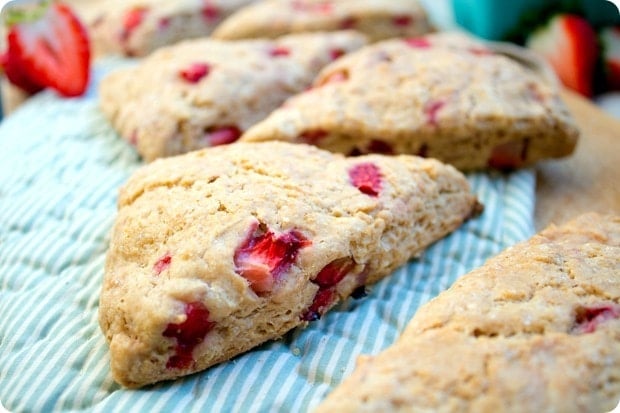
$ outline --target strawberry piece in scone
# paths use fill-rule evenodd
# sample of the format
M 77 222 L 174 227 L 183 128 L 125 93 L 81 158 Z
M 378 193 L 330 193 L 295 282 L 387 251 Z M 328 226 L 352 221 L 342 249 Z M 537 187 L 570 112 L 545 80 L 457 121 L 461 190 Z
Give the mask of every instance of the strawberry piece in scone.
M 146 161 L 179 154 L 202 148 L 232 143 L 239 139 L 243 132 L 281 105 L 287 98 L 306 89 L 320 70 L 334 59 L 334 50 L 341 54 L 356 50 L 366 44 L 366 37 L 353 31 L 313 33 L 287 36 L 274 40 L 253 40 L 229 42 L 210 39 L 189 40 L 153 53 L 135 66 L 117 70 L 103 80 L 100 86 L 101 108 L 119 133 L 132 144 Z
M 218 24 L 235 11 L 251 3 L 256 0 L 206 0 L 184 1 L 152 0 L 112 0 L 98 3 L 85 9 L 83 13 L 93 40 L 94 50 L 97 55 L 119 54 L 129 56 L 145 56 L 157 49 L 183 40 L 209 36 Z
M 413 156 L 392 157 L 381 155 L 347 158 L 307 145 L 271 142 L 267 143 L 239 143 L 209 148 L 151 163 L 135 173 L 120 191 L 118 216 L 112 232 L 99 308 L 100 325 L 110 345 L 111 365 L 114 378 L 124 386 L 135 387 L 190 374 L 229 359 L 268 340 L 277 339 L 290 330 L 324 316 L 335 305 L 353 294 L 360 297 L 365 285 L 379 281 L 480 210 L 464 176 L 450 166 Z
M 274 38 L 285 34 L 314 31 L 356 30 L 365 34 L 372 41 L 395 37 L 417 36 L 431 31 L 432 27 L 425 11 L 418 0 L 293 0 L 264 0 L 240 9 L 223 21 L 212 34 L 216 38 L 231 40 L 253 38 Z
M 509 57 L 493 51 L 492 47 L 461 34 L 445 32 L 421 37 L 388 40 L 370 45 L 340 58 L 324 68 L 315 79 L 311 88 L 292 97 L 265 119 L 244 132 L 240 140 L 248 142 L 275 140 L 312 144 L 328 150 L 352 156 L 366 153 L 409 154 L 435 158 L 464 170 L 492 168 L 504 170 L 524 167 L 542 159 L 562 157 L 571 154 L 576 144 L 578 130 L 566 107 L 560 99 L 558 90 L 539 73 Z
M 62 2 L 45 2 L 27 5 L 7 6 L 5 13 L 5 22 L 8 26 L 7 37 L 7 48 L 0 58 L 3 70 L 10 83 L 28 94 L 32 94 L 49 87 L 66 97 L 81 96 L 87 88 L 90 74 L 90 45 L 86 30 L 72 9 Z

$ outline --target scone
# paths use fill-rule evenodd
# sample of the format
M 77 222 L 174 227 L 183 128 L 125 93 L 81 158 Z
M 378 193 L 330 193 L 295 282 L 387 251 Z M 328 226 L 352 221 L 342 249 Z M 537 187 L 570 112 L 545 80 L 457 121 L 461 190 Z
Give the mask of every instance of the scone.
M 228 39 L 237 39 L 281 36 L 285 34 L 312 31 L 324 31 L 348 29 L 354 29 L 364 33 L 373 41 L 396 37 L 417 36 L 431 31 L 432 27 L 424 9 L 417 0 L 265 0 L 240 9 L 221 23 L 212 34 L 215 38 Z
M 279 140 L 310 143 L 326 149 L 351 155 L 370 152 L 396 154 L 405 153 L 436 158 L 464 170 L 489 168 L 510 169 L 527 166 L 541 159 L 566 156 L 573 151 L 579 133 L 554 85 L 534 70 L 502 54 L 495 53 L 482 43 L 461 34 L 445 32 L 416 38 L 390 40 L 367 46 L 336 61 L 324 68 L 311 89 L 292 98 L 263 121 L 249 129 L 241 139 L 249 141 Z
M 452 287 L 422 307 L 410 322 L 397 342 L 376 356 L 361 358 L 355 370 L 319 407 L 316 412 L 586 412 L 598 413 L 612 411 L 620 398 L 620 217 L 586 214 L 561 227 L 552 226 L 529 240 L 507 250 L 456 282 Z
M 80 6 L 90 32 L 94 50 L 97 55 L 119 54 L 129 56 L 145 56 L 158 48 L 176 43 L 182 40 L 208 36 L 221 21 L 238 9 L 253 2 L 255 0 L 179 0 L 175 1 L 161 0 L 98 0 L 93 6 Z
M 136 66 L 116 71 L 104 79 L 100 86 L 101 108 L 119 134 L 134 145 L 147 162 L 159 157 L 171 156 L 206 147 L 234 142 L 248 128 L 265 117 L 288 97 L 307 88 L 323 66 L 347 52 L 358 49 L 365 44 L 365 36 L 352 31 L 305 34 L 286 36 L 276 40 L 252 40 L 233 42 L 204 39 L 186 41 L 157 51 Z
M 197 372 L 239 354 L 317 318 L 356 289 L 385 277 L 432 243 L 452 231 L 480 208 L 463 175 L 452 167 L 413 156 L 390 157 L 379 155 L 347 158 L 307 145 L 274 142 L 266 143 L 239 143 L 210 148 L 175 157 L 158 160 L 138 170 L 121 190 L 107 258 L 99 311 L 100 325 L 110 345 L 111 369 L 115 380 L 127 387 L 136 387 Z

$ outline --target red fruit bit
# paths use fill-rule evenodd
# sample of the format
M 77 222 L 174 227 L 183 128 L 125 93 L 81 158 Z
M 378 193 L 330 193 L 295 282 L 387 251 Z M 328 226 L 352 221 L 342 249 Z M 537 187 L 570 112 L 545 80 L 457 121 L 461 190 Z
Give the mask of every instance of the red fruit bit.
M 424 108 L 424 112 L 426 117 L 426 122 L 433 126 L 437 126 L 438 122 L 437 121 L 437 116 L 440 110 L 445 106 L 446 102 L 444 101 L 431 101 L 426 104 Z
M 301 315 L 301 320 L 310 322 L 318 320 L 324 314 L 331 304 L 335 301 L 336 295 L 334 289 L 319 289 L 314 298 L 313 302 L 307 310 Z
M 528 143 L 522 140 L 523 141 L 512 141 L 496 146 L 492 151 L 488 164 L 489 167 L 501 170 L 509 170 L 522 167 L 526 158 Z
M 208 130 L 205 134 L 204 139 L 209 146 L 215 146 L 233 143 L 239 139 L 242 133 L 240 129 L 235 126 L 221 126 L 223 127 L 212 128 Z
M 163 17 L 158 20 L 158 30 L 160 31 L 164 31 L 168 29 L 170 25 L 171 21 L 172 20 L 168 17 Z
M 211 69 L 210 65 L 206 63 L 199 62 L 195 62 L 187 67 L 180 70 L 179 75 L 182 79 L 190 83 L 194 84 L 199 82 L 203 78 L 208 75 Z
M 300 249 L 311 245 L 311 241 L 307 240 L 300 232 L 293 230 L 276 236 L 273 232 L 256 224 L 250 234 L 236 250 L 234 256 L 234 261 L 236 272 L 248 280 L 253 291 L 258 294 L 270 292 L 281 275 L 289 269 L 296 259 Z
M 390 154 L 394 154 L 394 150 L 390 144 L 384 141 L 378 139 L 374 139 L 369 142 L 367 149 L 369 153 Z
M 339 83 L 347 81 L 349 77 L 348 72 L 344 70 L 339 70 L 335 72 L 334 72 L 326 77 L 321 81 L 317 84 L 318 87 L 334 83 Z
M 216 21 L 220 16 L 220 10 L 214 5 L 209 1 L 205 1 L 201 11 L 203 17 L 206 21 L 211 22 Z
M 339 28 L 343 30 L 352 29 L 357 25 L 357 20 L 355 17 L 349 16 L 347 17 L 346 17 L 340 21 Z
M 330 57 L 332 61 L 337 59 L 342 56 L 346 53 L 345 50 L 344 50 L 340 48 L 334 48 L 329 51 Z
M 413 48 L 419 49 L 423 49 L 432 47 L 432 45 L 428 39 L 424 37 L 417 37 L 413 38 L 408 38 L 404 39 L 404 42 L 409 46 Z
M 158 261 L 154 264 L 153 269 L 156 275 L 159 275 L 164 271 L 169 268 L 170 264 L 171 266 L 172 256 L 168 253 L 165 254 L 165 255 L 158 259 Z
M 314 283 L 319 285 L 323 289 L 334 286 L 340 282 L 356 265 L 353 259 L 349 257 L 344 257 L 333 261 L 324 267 L 317 275 L 313 281 Z
M 315 1 L 311 2 L 303 0 L 294 0 L 291 4 L 292 8 L 297 11 L 314 13 L 321 14 L 330 14 L 333 10 L 333 6 L 331 1 L 327 1 L 317 2 Z
M 123 22 L 123 28 L 121 34 L 121 39 L 124 43 L 127 41 L 135 29 L 140 26 L 144 19 L 149 9 L 145 7 L 136 7 L 127 11 L 124 17 Z
M 278 57 L 289 56 L 291 52 L 287 47 L 281 46 L 276 46 L 269 50 L 269 55 L 273 57 Z
M 328 136 L 328 132 L 324 130 L 320 129 L 310 130 L 304 132 L 300 135 L 298 140 L 302 142 L 314 145 L 317 145 L 319 142 L 321 140 Z
M 575 324 L 572 331 L 578 334 L 585 334 L 592 333 L 596 330 L 598 326 L 610 320 L 620 318 L 620 306 L 614 303 L 612 304 L 606 304 L 590 307 L 581 307 L 576 310 L 575 315 Z
M 408 15 L 397 15 L 392 18 L 392 22 L 395 26 L 400 27 L 404 27 L 408 26 L 412 23 L 413 19 L 412 16 Z
M 166 368 L 182 369 L 189 368 L 192 364 L 194 360 L 192 354 L 195 347 L 202 343 L 207 334 L 212 330 L 216 323 L 209 321 L 210 313 L 203 303 L 199 302 L 193 302 L 185 305 L 186 320 L 180 324 L 172 323 L 168 324 L 163 334 L 164 337 L 176 338 L 175 354 L 169 358 Z
M 380 169 L 373 163 L 368 162 L 366 163 L 361 163 L 356 165 L 349 170 L 349 177 L 351 184 L 358 188 L 363 193 L 372 197 L 377 197 L 382 189 L 382 177 Z

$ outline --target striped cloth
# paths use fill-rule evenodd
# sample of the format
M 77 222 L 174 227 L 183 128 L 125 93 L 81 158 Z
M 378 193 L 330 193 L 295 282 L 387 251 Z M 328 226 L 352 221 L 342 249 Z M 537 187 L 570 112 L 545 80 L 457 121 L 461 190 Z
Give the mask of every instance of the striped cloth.
M 533 234 L 534 175 L 527 170 L 509 174 L 472 174 L 468 177 L 477 196 L 487 206 L 482 216 L 471 221 L 369 290 L 368 297 L 343 303 L 307 328 L 292 331 L 279 341 L 270 342 L 232 360 L 192 376 L 138 390 L 123 390 L 110 377 L 107 345 L 97 323 L 98 298 L 110 228 L 115 217 L 117 189 L 140 164 L 133 150 L 118 137 L 98 111 L 94 87 L 84 99 L 60 100 L 48 91 L 34 98 L 0 125 L 0 145 L 3 157 L 0 167 L 0 403 L 13 412 L 91 411 L 96 412 L 125 411 L 242 412 L 308 412 L 353 369 L 357 355 L 376 353 L 394 341 L 419 306 L 449 286 L 457 277 L 482 264 L 488 257 Z

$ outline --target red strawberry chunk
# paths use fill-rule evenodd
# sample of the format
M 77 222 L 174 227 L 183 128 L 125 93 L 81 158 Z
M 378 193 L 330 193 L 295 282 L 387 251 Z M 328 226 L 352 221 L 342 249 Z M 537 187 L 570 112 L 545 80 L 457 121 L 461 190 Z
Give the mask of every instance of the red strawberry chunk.
M 291 4 L 292 8 L 297 11 L 314 13 L 321 14 L 330 14 L 333 10 L 333 5 L 330 0 L 320 1 L 294 0 L 293 0 Z
M 171 22 L 171 19 L 168 17 L 163 17 L 158 20 L 158 29 L 159 31 L 163 31 L 167 30 L 170 26 Z
M 357 20 L 354 16 L 349 16 L 344 18 L 340 21 L 339 28 L 343 30 L 351 29 L 355 28 L 356 24 L 357 24 Z
M 197 83 L 206 76 L 210 73 L 211 68 L 209 64 L 201 62 L 195 62 L 188 66 L 189 67 L 184 68 L 179 71 L 179 76 L 186 81 L 190 83 Z
M 329 52 L 331 60 L 335 60 L 342 56 L 346 53 L 345 50 L 344 50 L 340 48 L 334 48 L 329 51 Z
M 136 7 L 127 11 L 123 19 L 123 28 L 121 32 L 121 41 L 126 42 L 134 31 L 141 25 L 143 21 L 149 10 L 145 7 Z
M 356 265 L 353 259 L 349 257 L 344 257 L 333 261 L 327 265 L 318 273 L 313 282 L 323 288 L 328 288 L 334 286 L 340 282 Z
M 314 145 L 317 145 L 319 142 L 321 140 L 328 136 L 328 132 L 324 130 L 320 129 L 316 129 L 310 130 L 304 132 L 299 136 L 299 140 L 302 142 Z
M 24 20 L 11 25 L 8 34 L 6 56 L 3 57 L 4 69 L 11 81 L 28 92 L 33 93 L 45 87 L 50 87 L 67 97 L 83 95 L 88 84 L 90 73 L 90 46 L 86 30 L 77 17 L 68 6 L 55 2 L 51 4 L 43 3 L 37 7 L 44 8 L 40 18 L 33 20 Z M 11 8 L 7 13 L 19 16 L 22 11 L 16 6 L 15 10 Z
M 612 304 L 606 304 L 590 307 L 581 307 L 576 310 L 575 319 L 575 325 L 573 328 L 573 332 L 579 334 L 586 334 L 596 332 L 597 327 L 606 322 L 615 319 L 620 318 L 620 305 L 614 303 Z
M 193 362 L 193 352 L 194 348 L 204 341 L 205 336 L 214 328 L 215 323 L 209 320 L 210 313 L 204 304 L 200 302 L 193 302 L 185 305 L 186 320 L 181 323 L 169 323 L 163 333 L 164 337 L 176 338 L 175 354 L 169 358 L 166 367 L 172 369 L 182 369 L 189 368 Z
M 273 231 L 268 230 L 257 224 L 252 229 L 250 234 L 236 250 L 234 256 L 234 261 L 236 272 L 248 280 L 253 291 L 258 294 L 271 292 L 280 276 L 289 269 L 296 259 L 300 249 L 312 244 L 299 232 L 294 229 L 276 236 Z
M 289 56 L 291 52 L 289 51 L 291 50 L 286 47 L 282 46 L 276 46 L 269 50 L 269 55 L 273 57 L 278 57 Z
M 221 13 L 220 12 L 219 8 L 210 2 L 211 1 L 206 0 L 201 10 L 201 11 L 203 18 L 209 22 L 213 22 L 219 18 Z
M 428 39 L 424 37 L 416 37 L 414 38 L 408 38 L 404 39 L 404 42 L 409 46 L 413 48 L 421 49 L 430 48 L 432 45 Z
M 301 320 L 309 322 L 318 320 L 326 312 L 330 305 L 334 302 L 336 298 L 336 292 L 332 289 L 319 289 L 313 300 L 313 302 L 307 310 L 301 315 Z
M 510 170 L 523 166 L 527 155 L 527 149 L 528 145 L 527 141 L 511 141 L 497 146 L 493 149 L 488 162 L 489 167 L 501 170 Z
M 241 130 L 235 126 L 221 126 L 223 127 L 210 128 L 206 133 L 204 137 L 205 141 L 207 142 L 208 146 L 215 146 L 233 143 L 239 139 L 242 134 Z
M 382 189 L 382 176 L 379 167 L 373 163 L 368 162 L 362 163 L 356 165 L 349 170 L 349 177 L 351 184 L 358 188 L 363 193 L 372 197 L 377 197 Z
M 424 106 L 424 111 L 426 118 L 427 123 L 433 126 L 437 126 L 438 122 L 437 121 L 437 117 L 440 110 L 445 106 L 446 102 L 439 100 L 433 100 L 435 101 L 430 101 Z
M 164 271 L 171 265 L 172 257 L 169 253 L 166 253 L 165 255 L 158 259 L 156 263 L 154 264 L 153 269 L 156 275 L 159 275 Z
M 395 26 L 400 27 L 404 27 L 408 26 L 412 23 L 413 19 L 411 15 L 397 15 L 392 18 L 392 22 Z

